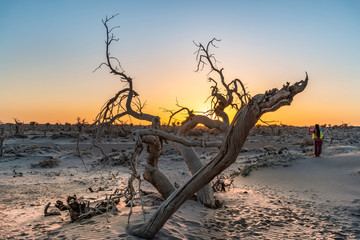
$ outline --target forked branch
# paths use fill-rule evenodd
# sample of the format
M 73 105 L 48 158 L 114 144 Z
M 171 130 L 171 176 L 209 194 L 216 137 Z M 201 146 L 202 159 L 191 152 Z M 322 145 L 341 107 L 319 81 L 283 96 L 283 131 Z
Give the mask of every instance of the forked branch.
M 239 110 L 243 105 L 248 104 L 250 97 L 243 83 L 239 79 L 235 79 L 228 83 L 227 83 L 223 74 L 223 68 L 217 68 L 217 61 L 214 54 L 210 52 L 212 47 L 218 48 L 215 43 L 221 41 L 215 38 L 214 38 L 206 44 L 206 46 L 200 43 L 194 43 L 197 48 L 196 54 L 197 66 L 196 72 L 197 72 L 203 69 L 205 65 L 209 65 L 210 73 L 215 73 L 214 77 L 209 76 L 208 80 L 214 85 L 210 86 L 211 91 L 210 95 L 206 101 L 210 99 L 210 103 L 211 105 L 210 110 L 200 115 L 188 110 L 188 116 L 182 124 L 181 128 L 186 129 L 183 135 L 187 135 L 187 131 L 195 127 L 199 124 L 202 124 L 210 128 L 217 128 L 222 131 L 225 131 L 229 125 L 229 119 L 228 115 L 224 110 L 229 107 Z M 176 111 L 169 111 L 171 114 L 168 125 L 175 115 L 188 109 L 177 105 L 180 109 Z M 219 87 L 219 83 L 221 83 Z

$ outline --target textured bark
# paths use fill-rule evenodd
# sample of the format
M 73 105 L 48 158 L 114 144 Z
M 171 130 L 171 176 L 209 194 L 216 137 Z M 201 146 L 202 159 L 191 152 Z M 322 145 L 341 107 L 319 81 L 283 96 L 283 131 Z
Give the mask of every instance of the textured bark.
M 178 135 L 183 136 L 187 136 L 188 132 L 199 124 L 203 124 L 204 125 L 210 129 L 211 129 L 215 128 L 225 132 L 229 125 L 228 123 L 210 119 L 206 116 L 200 115 L 192 115 L 194 116 L 189 116 L 187 120 L 183 123 L 178 132 Z
M 134 134 L 142 136 L 152 135 L 160 137 L 169 141 L 179 143 L 188 147 L 215 147 L 220 148 L 221 144 L 220 142 L 216 142 L 196 141 L 191 141 L 180 136 L 171 134 L 163 131 L 161 130 L 150 128 L 152 129 L 146 129 L 136 130 L 135 129 Z
M 225 132 L 228 127 L 228 121 L 224 122 L 218 120 L 214 120 L 210 119 L 206 116 L 200 115 L 193 115 L 188 117 L 188 118 L 179 129 L 178 134 L 179 136 L 186 137 L 191 129 L 195 128 L 200 123 L 204 125 L 210 129 L 215 128 Z M 174 143 L 175 148 L 179 151 L 187 165 L 192 175 L 193 175 L 203 167 L 202 163 L 198 157 L 195 151 L 192 147 L 188 147 L 178 143 Z M 197 194 L 198 200 L 205 206 L 213 208 L 216 206 L 212 188 L 209 183 L 199 190 Z M 225 112 L 222 118 L 228 119 Z
M 162 145 L 159 137 L 150 135 L 142 137 L 142 141 L 147 144 L 147 152 L 148 150 L 147 162 L 143 175 L 144 179 L 153 185 L 157 190 L 163 197 L 165 199 L 169 197 L 171 193 L 175 191 L 176 189 L 170 181 L 158 168 L 158 161 L 162 151 Z
M 195 128 L 200 123 L 204 125 L 210 129 L 215 128 L 224 131 L 228 128 L 228 122 L 222 122 L 218 120 L 212 120 L 205 116 L 199 115 L 195 115 L 187 117 L 188 118 L 179 129 L 178 134 L 179 136 L 186 137 L 191 129 Z M 178 143 L 174 143 L 175 148 L 179 151 L 187 165 L 192 175 L 199 171 L 203 166 L 195 151 L 192 147 L 188 147 Z M 199 201 L 205 206 L 213 208 L 216 206 L 212 188 L 211 188 L 210 184 L 206 184 L 204 187 L 199 190 L 197 196 Z M 226 113 L 223 114 L 227 117 Z
M 197 155 L 195 151 L 192 147 L 187 147 L 183 145 L 176 143 L 174 143 L 175 148 L 179 151 L 187 165 L 192 175 L 193 175 L 199 170 L 203 167 L 203 165 Z M 197 192 L 197 198 L 204 206 L 208 207 L 213 208 L 216 206 L 212 188 L 211 188 L 210 184 L 207 184 Z

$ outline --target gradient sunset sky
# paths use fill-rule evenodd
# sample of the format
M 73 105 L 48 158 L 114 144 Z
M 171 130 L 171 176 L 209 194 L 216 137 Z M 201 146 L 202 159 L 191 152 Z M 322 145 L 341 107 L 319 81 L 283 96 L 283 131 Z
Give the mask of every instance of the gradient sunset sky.
M 310 81 L 304 92 L 296 96 L 291 106 L 284 107 L 274 113 L 263 115 L 263 120 L 273 120 L 281 123 L 301 126 L 319 124 L 343 124 L 360 126 L 360 1 L 340 0 L 303 0 L 205 1 L 168 1 L 134 0 L 130 1 L 54 0 L 0 0 L 0 122 L 12 122 L 16 118 L 27 123 L 31 121 L 42 123 L 75 122 L 77 117 L 85 118 L 88 122 L 92 122 L 102 105 L 122 87 L 122 83 L 105 68 L 92 73 L 105 59 L 105 30 L 101 20 L 107 16 L 120 13 L 110 24 L 121 26 L 115 32 L 119 40 L 111 49 L 111 54 L 119 59 L 127 74 L 135 79 L 135 88 L 143 101 L 147 100 L 147 107 L 144 111 L 161 116 L 162 122 L 167 122 L 169 116 L 160 108 L 175 109 L 176 101 L 195 110 L 207 110 L 209 103 L 204 103 L 210 92 L 210 84 L 207 80 L 208 69 L 196 74 L 195 45 L 192 41 L 206 43 L 214 37 L 221 39 L 213 51 L 229 82 L 236 77 L 244 82 L 252 96 L 276 87 L 280 88 L 288 81 L 292 83 L 305 78 L 305 70 L 309 75 Z

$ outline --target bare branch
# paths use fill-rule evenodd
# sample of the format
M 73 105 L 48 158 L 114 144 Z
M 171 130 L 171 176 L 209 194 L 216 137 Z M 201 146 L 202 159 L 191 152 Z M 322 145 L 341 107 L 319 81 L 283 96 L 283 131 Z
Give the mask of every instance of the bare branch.
M 171 116 L 169 118 L 167 126 L 168 125 L 169 127 L 172 118 L 179 113 L 186 110 L 189 116 L 192 115 L 193 115 L 193 111 L 188 109 L 189 108 L 183 107 L 182 108 L 174 112 L 173 112 L 169 110 L 165 110 L 171 113 Z
M 94 69 L 92 73 L 96 72 L 96 71 L 102 67 L 104 65 L 109 66 L 105 63 L 101 63 L 96 69 Z
M 114 30 L 118 28 L 118 26 L 113 27 L 109 29 L 109 21 L 119 14 L 107 17 L 103 21 L 106 31 L 106 42 L 105 40 L 106 48 L 106 63 L 102 63 L 99 67 L 106 65 L 110 69 L 110 73 L 114 74 L 119 76 L 121 81 L 127 83 L 128 87 L 121 90 L 111 99 L 103 106 L 100 112 L 96 118 L 96 122 L 99 123 L 109 122 L 111 124 L 120 118 L 124 116 L 129 115 L 135 118 L 152 122 L 158 117 L 149 114 L 145 114 L 142 112 L 146 104 L 146 101 L 143 105 L 138 97 L 137 93 L 133 89 L 133 79 L 126 74 L 125 73 L 118 58 L 111 56 L 109 50 L 111 43 L 118 40 L 112 32 Z M 112 65 L 114 60 L 116 62 L 116 66 Z M 132 109 L 133 105 L 136 109 L 135 111 Z
M 266 92 L 265 94 L 255 96 L 252 100 L 251 104 L 256 104 L 261 110 L 261 114 L 268 112 L 274 111 L 281 107 L 281 106 L 288 105 L 292 102 L 294 96 L 300 92 L 304 90 L 307 85 L 308 81 L 308 75 L 306 71 L 306 76 L 305 80 L 300 81 L 290 86 L 290 83 L 285 84 L 281 90 L 279 90 L 275 88 Z
M 213 37 L 213 39 L 207 43 L 206 47 L 200 43 L 194 43 L 198 50 L 196 51 L 197 67 L 196 71 L 198 71 L 208 64 L 210 67 L 210 73 L 215 72 L 220 80 L 221 84 L 225 91 L 225 94 L 221 92 L 219 88 L 218 83 L 213 77 L 208 77 L 210 82 L 215 83 L 211 87 L 211 94 L 206 101 L 210 99 L 211 101 L 211 109 L 209 112 L 210 116 L 214 114 L 217 118 L 221 118 L 223 121 L 228 123 L 228 117 L 226 113 L 225 114 L 225 109 L 229 106 L 238 110 L 243 105 L 248 103 L 250 96 L 247 92 L 245 86 L 239 79 L 235 79 L 228 84 L 226 82 L 223 73 L 223 68 L 220 69 L 216 66 L 218 62 L 214 54 L 210 53 L 210 48 L 213 47 L 217 48 L 215 43 L 221 41 Z M 240 101 L 240 107 L 238 102 L 238 101 Z M 235 96 L 238 100 L 234 99 Z
M 116 15 L 112 15 L 109 19 L 106 15 L 105 22 L 103 19 L 103 22 L 104 24 L 111 20 L 120 14 L 114 14 Z
M 154 135 L 170 141 L 179 143 L 184 145 L 188 147 L 219 147 L 221 143 L 211 142 L 206 142 L 205 140 L 199 141 L 191 141 L 181 137 L 156 129 L 140 129 L 142 130 L 137 130 L 132 134 L 136 134 L 141 136 L 148 135 Z

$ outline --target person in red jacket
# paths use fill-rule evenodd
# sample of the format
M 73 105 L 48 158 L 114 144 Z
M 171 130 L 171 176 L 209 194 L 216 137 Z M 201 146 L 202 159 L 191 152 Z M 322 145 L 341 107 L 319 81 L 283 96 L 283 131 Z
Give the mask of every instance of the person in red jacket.
M 318 124 L 316 124 L 314 129 L 312 130 L 311 131 L 309 127 L 308 132 L 311 133 L 312 133 L 312 137 L 314 142 L 314 153 L 316 157 L 319 157 L 321 153 L 322 149 L 322 145 L 323 137 L 322 131 Z

